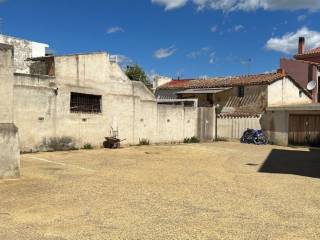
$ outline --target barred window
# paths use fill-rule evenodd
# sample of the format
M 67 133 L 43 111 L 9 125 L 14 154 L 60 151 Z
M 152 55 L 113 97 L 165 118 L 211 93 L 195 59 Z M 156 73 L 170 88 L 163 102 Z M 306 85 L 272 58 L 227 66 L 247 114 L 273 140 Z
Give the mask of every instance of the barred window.
M 102 96 L 98 95 L 94 95 L 78 93 L 71 92 L 70 105 L 70 112 L 75 113 L 101 113 L 101 104 Z

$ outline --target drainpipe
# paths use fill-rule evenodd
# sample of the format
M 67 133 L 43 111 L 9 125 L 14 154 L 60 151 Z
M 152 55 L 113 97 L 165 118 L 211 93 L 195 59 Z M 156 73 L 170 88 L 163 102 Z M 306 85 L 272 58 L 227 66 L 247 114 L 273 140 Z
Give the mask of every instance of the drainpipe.
M 216 105 L 214 105 L 215 111 L 215 141 L 218 141 L 218 108 L 220 108 L 220 105 L 218 104 Z

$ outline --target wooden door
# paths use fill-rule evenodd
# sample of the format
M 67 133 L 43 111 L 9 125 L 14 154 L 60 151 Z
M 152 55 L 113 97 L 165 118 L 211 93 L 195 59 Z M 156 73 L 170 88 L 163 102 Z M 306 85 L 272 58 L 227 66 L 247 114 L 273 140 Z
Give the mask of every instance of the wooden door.
M 289 144 L 295 145 L 310 146 L 320 146 L 320 115 L 290 115 L 289 120 Z

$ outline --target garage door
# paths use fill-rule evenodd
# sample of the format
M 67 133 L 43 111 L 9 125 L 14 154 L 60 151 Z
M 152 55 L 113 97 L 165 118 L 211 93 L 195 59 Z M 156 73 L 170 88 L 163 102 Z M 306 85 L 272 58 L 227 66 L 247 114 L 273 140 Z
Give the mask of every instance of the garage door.
M 320 146 L 320 115 L 290 115 L 289 120 L 289 143 L 293 145 L 316 146 Z

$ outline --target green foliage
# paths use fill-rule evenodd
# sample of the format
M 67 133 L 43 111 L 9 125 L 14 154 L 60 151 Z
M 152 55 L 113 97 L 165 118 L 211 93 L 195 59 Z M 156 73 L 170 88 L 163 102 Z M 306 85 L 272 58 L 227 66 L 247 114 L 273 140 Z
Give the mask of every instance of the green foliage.
M 126 72 L 125 72 L 128 78 L 133 81 L 140 81 L 144 83 L 144 84 L 148 86 L 150 85 L 150 81 L 149 83 L 147 76 L 144 71 L 139 65 L 136 64 L 132 66 L 127 66 Z
M 199 139 L 195 137 L 190 137 L 192 138 L 186 138 L 184 139 L 184 143 L 198 143 L 201 141 Z
M 147 139 L 139 139 L 139 145 L 150 145 L 150 141 Z
M 83 149 L 90 150 L 94 149 L 93 148 L 93 147 L 90 143 L 86 143 L 85 145 L 84 143 Z

